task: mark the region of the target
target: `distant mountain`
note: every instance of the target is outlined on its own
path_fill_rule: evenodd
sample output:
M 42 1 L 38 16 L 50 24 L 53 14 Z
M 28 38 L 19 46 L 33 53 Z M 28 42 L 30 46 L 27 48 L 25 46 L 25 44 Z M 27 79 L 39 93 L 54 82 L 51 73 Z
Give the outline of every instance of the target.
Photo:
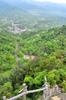
M 26 26 L 27 27 L 29 26 L 35 28 L 35 27 L 40 28 L 52 26 L 57 25 L 61 25 L 66 24 L 66 5 L 62 4 L 58 4 L 47 2 L 42 3 L 36 2 L 32 1 L 34 0 L 29 1 L 31 0 L 22 0 L 20 1 L 16 0 L 16 3 L 15 0 L 10 1 L 6 0 L 2 0 L 4 1 L 0 1 L 0 15 L 6 17 L 10 18 L 8 19 L 12 18 L 10 19 L 15 21 L 13 22 L 18 22 L 20 24 L 21 22 L 22 26 Z
M 8 13 L 8 12 L 13 11 L 13 6 L 12 6 L 5 2 L 1 1 L 0 2 L 0 14 L 1 16 L 9 14 Z
M 21 1 L 16 0 L 16 2 L 13 1 L 13 0 L 11 2 L 10 1 L 8 2 L 8 0 L 7 0 L 7 2 L 9 5 L 18 8 L 22 10 L 24 10 L 28 12 L 32 12 L 35 11 L 37 13 L 36 11 L 38 11 L 38 12 L 40 15 L 46 15 L 47 16 L 48 15 L 48 16 L 51 15 L 51 16 L 59 16 L 62 17 L 62 16 L 64 17 L 64 16 L 66 16 L 66 5 L 65 4 L 55 4 L 56 3 L 44 2 L 44 3 L 34 2 L 33 0 L 30 1 L 30 0 L 23 0 L 23 1 L 21 0 Z M 41 12 L 43 12 L 41 13 Z M 31 13 L 32 14 L 32 13 Z M 47 15 L 46 14 L 47 14 Z
M 8 3 L 1 1 L 0 2 L 0 10 L 6 9 L 10 10 L 7 8 L 11 8 L 13 7 L 8 4 Z

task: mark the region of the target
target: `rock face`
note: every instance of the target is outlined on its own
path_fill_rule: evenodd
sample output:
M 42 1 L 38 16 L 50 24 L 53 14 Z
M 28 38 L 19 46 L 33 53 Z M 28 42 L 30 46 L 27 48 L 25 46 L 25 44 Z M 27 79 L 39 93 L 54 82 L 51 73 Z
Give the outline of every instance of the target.
M 36 56 L 32 55 L 24 55 L 24 59 L 27 60 L 31 60 L 29 59 L 34 60 L 36 59 Z

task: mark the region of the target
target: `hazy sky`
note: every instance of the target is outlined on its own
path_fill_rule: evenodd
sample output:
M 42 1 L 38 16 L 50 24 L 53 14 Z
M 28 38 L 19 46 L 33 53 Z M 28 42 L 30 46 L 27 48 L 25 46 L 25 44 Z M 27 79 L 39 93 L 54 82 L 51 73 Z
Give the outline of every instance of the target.
M 66 0 L 34 0 L 36 1 L 45 2 L 46 1 L 58 3 L 66 3 Z
M 43 2 L 47 2 L 48 1 L 48 2 L 61 3 L 65 3 L 66 5 L 66 0 L 1 0 L 0 1 L 13 2 L 20 1 L 18 2 L 23 1 L 30 1 L 28 2 L 32 1 L 36 1 Z

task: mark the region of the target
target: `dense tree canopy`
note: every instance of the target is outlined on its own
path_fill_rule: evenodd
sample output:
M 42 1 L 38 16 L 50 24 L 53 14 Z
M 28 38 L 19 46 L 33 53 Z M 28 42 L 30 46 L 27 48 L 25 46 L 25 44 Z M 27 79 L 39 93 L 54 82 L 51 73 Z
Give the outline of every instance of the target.
M 66 90 L 66 26 L 63 25 L 62 27 L 58 28 L 48 29 L 50 30 L 44 31 L 43 30 L 35 32 L 34 34 L 32 33 L 27 34 L 27 33 L 15 35 L 14 34 L 3 32 L 5 31 L 0 32 L 0 100 L 1 100 L 3 95 L 10 97 L 19 93 L 19 90 L 22 89 L 22 85 L 25 81 L 28 86 L 29 89 L 37 88 L 41 87 L 44 83 L 44 77 L 47 76 L 48 82 L 49 82 L 51 86 L 57 84 L 64 89 L 65 92 Z

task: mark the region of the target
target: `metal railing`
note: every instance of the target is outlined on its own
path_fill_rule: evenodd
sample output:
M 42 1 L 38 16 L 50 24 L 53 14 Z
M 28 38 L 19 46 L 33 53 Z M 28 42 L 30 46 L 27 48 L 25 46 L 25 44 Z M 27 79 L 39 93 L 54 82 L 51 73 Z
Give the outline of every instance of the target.
M 39 88 L 41 89 L 29 90 L 28 92 L 27 87 L 25 83 L 23 84 L 23 88 L 20 92 L 19 90 L 19 94 L 16 96 L 12 97 L 8 99 L 5 97 L 7 96 L 3 96 L 3 100 L 12 100 L 16 100 L 22 97 L 23 100 L 27 100 L 27 95 L 30 94 L 43 91 L 43 93 L 42 100 L 49 100 L 47 99 L 54 95 L 56 95 L 60 93 L 61 93 L 59 88 L 58 85 L 56 85 L 52 88 L 50 88 L 50 86 L 47 81 L 46 79 L 45 81 L 45 85 L 44 83 L 43 87 Z

